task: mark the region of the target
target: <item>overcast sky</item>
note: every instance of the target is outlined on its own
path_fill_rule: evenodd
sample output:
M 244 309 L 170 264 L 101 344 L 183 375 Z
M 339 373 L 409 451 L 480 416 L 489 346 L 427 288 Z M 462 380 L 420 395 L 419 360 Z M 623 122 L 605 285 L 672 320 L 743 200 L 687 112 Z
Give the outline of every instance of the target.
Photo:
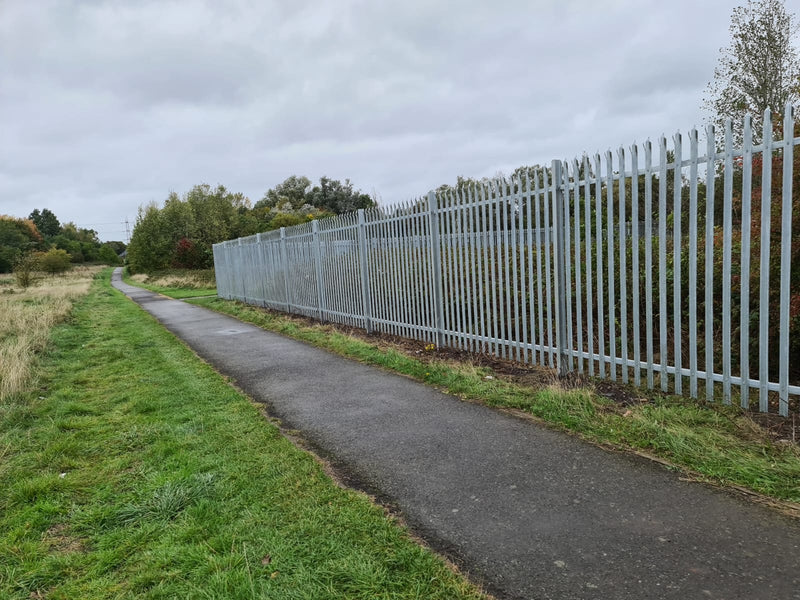
M 453 183 L 458 175 L 482 177 L 528 165 L 639 142 L 704 124 L 701 100 L 722 48 L 729 43 L 730 12 L 739 2 L 715 0 L 529 0 L 525 2 L 349 1 L 87 1 L 0 0 L 0 213 L 26 217 L 34 208 L 50 208 L 60 219 L 98 230 L 102 240 L 125 239 L 124 220 L 134 223 L 139 205 L 164 200 L 172 189 L 182 194 L 197 183 L 221 184 L 256 201 L 291 174 L 345 179 L 387 204 L 418 197 L 442 183 Z M 786 0 L 787 9 L 798 15 L 800 0 Z

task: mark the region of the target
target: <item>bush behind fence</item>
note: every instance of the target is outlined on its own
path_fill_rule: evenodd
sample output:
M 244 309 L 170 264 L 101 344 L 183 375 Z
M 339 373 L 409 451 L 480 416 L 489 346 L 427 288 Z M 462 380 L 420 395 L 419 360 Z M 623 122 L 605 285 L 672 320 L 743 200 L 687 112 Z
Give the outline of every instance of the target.
M 786 107 L 782 140 L 774 140 L 771 116 L 767 111 L 760 144 L 754 144 L 749 118 L 745 120 L 743 149 L 733 150 L 730 124 L 719 141 L 713 129 L 708 127 L 702 155 L 696 129 L 686 139 L 676 134 L 669 149 L 663 136 L 654 150 L 650 143 L 582 159 L 553 162 L 551 167 L 520 170 L 509 180 L 474 182 L 439 189 L 420 199 L 391 208 L 374 208 L 214 245 L 214 256 L 219 296 L 317 318 L 528 363 L 534 363 L 708 399 L 787 414 L 800 395 L 800 187 L 800 157 L 792 107 Z

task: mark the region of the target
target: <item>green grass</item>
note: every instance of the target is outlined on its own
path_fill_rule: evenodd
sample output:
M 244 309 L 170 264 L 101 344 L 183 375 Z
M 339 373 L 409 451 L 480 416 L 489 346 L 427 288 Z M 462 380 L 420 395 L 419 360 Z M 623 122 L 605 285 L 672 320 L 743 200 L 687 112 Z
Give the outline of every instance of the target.
M 478 599 L 482 595 L 428 550 L 414 543 L 406 531 L 360 493 L 337 488 L 310 454 L 297 449 L 250 402 L 137 306 L 109 287 L 108 272 L 75 307 L 70 322 L 54 329 L 50 348 L 40 360 L 38 390 L 0 407 L 0 597 L 5 599 L 52 598 L 263 598 L 304 599 L 353 598 Z
M 648 454 L 663 460 L 701 480 L 728 486 L 737 485 L 782 501 L 800 502 L 800 448 L 795 444 L 776 444 L 745 412 L 735 407 L 705 404 L 678 397 L 653 394 L 648 401 L 623 408 L 589 388 L 564 391 L 553 386 L 535 389 L 509 381 L 485 368 L 445 361 L 423 361 L 391 348 L 381 348 L 362 339 L 351 337 L 324 325 L 309 326 L 275 312 L 220 299 L 198 299 L 191 302 L 358 360 L 405 374 L 465 399 L 500 407 L 519 409 L 559 429 L 574 432 L 593 442 Z

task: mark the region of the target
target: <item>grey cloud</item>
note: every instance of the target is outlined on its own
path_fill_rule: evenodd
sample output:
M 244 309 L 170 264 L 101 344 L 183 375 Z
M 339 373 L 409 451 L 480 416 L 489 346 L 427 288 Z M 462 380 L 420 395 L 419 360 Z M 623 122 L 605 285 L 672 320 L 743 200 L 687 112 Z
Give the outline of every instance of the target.
M 203 182 L 222 183 L 255 199 L 291 174 L 348 178 L 364 191 L 376 191 L 387 202 L 415 197 L 460 175 L 481 177 L 522 164 L 545 163 L 690 127 L 697 122 L 702 91 L 713 70 L 719 47 L 726 44 L 730 2 L 719 0 L 701 3 L 619 0 L 600 3 L 589 0 L 449 3 L 415 0 L 401 3 L 284 1 L 74 2 L 6 0 L 0 13 L 0 211 L 21 215 L 47 205 L 63 219 L 82 221 L 121 221 L 135 216 L 138 205 Z M 799 0 L 789 0 L 788 7 L 797 13 Z

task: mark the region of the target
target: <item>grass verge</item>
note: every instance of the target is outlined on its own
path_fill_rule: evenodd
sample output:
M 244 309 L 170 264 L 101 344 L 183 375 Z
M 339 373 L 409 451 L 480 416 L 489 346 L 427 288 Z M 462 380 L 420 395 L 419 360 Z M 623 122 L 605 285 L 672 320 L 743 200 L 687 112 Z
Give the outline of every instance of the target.
M 49 350 L 41 357 L 37 390 L 0 405 L 0 597 L 5 599 L 52 598 L 279 598 L 284 599 L 387 598 L 479 599 L 481 594 L 430 552 L 412 541 L 407 532 L 362 494 L 338 488 L 310 455 L 297 449 L 249 401 L 137 306 L 109 287 L 107 272 L 74 307 L 69 322 L 53 329 Z
M 202 270 L 171 269 L 148 274 L 143 273 L 130 275 L 127 268 L 123 271 L 123 278 L 126 282 L 173 298 L 180 299 L 207 296 L 217 296 L 216 283 L 213 269 Z
M 703 404 L 686 399 L 656 394 L 622 405 L 595 392 L 591 383 L 577 389 L 565 390 L 556 385 L 527 386 L 507 379 L 489 369 L 468 363 L 427 358 L 421 342 L 415 355 L 410 355 L 401 348 L 348 335 L 329 325 L 308 323 L 277 312 L 216 298 L 192 300 L 197 304 L 355 359 L 405 374 L 465 399 L 495 406 L 520 410 L 558 428 L 576 433 L 593 442 L 621 449 L 633 450 L 665 461 L 701 480 L 726 486 L 739 486 L 775 499 L 796 503 L 800 502 L 800 447 L 792 443 L 778 443 L 745 412 L 735 407 Z
M 67 317 L 74 301 L 88 292 L 93 277 L 101 267 L 77 267 L 60 276 L 38 276 L 34 284 L 26 288 L 18 287 L 13 274 L 0 275 L 0 316 L 0 402 L 6 401 L 23 391 L 31 378 L 35 355 L 44 348 L 53 326 Z

